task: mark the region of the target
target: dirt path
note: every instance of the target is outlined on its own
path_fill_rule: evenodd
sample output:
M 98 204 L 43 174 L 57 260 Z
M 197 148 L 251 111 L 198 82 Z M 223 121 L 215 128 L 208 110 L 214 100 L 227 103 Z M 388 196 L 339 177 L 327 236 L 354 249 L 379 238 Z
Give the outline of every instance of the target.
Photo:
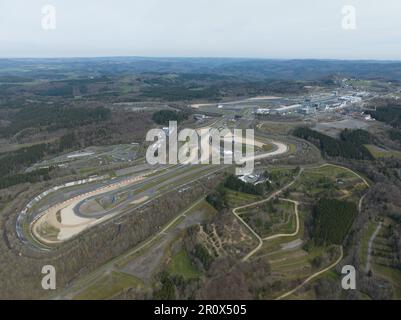
M 368 273 L 370 269 L 371 265 L 372 256 L 372 250 L 373 244 L 375 239 L 379 233 L 382 227 L 382 222 L 380 222 L 376 228 L 370 239 L 368 243 L 367 259 L 366 261 L 365 272 Z
M 303 171 L 303 167 L 298 174 L 294 179 L 294 180 L 282 188 L 277 191 L 273 193 L 267 198 L 253 203 L 238 207 L 233 209 L 233 213 L 240 222 L 256 237 L 259 242 L 257 246 L 241 260 L 246 261 L 258 251 L 263 246 L 263 242 L 269 240 L 274 239 L 271 237 L 277 238 L 285 236 L 286 237 L 293 236 L 299 233 L 299 228 L 298 203 L 298 202 L 286 199 L 283 200 L 295 203 L 295 209 L 297 225 L 296 232 L 290 235 L 286 234 L 280 234 L 270 237 L 263 239 L 242 219 L 238 213 L 238 209 L 239 210 L 264 203 L 269 201 L 277 196 L 285 190 L 292 186 L 297 180 L 301 175 Z
M 292 237 L 296 236 L 299 232 L 300 226 L 298 209 L 299 203 L 300 202 L 288 199 L 280 198 L 280 200 L 293 203 L 294 205 L 295 214 L 296 220 L 296 229 L 293 233 L 285 234 L 278 234 L 263 238 L 263 241 L 267 241 L 279 238 L 286 237 Z
M 331 166 L 339 168 L 341 168 L 348 171 L 352 173 L 363 181 L 367 187 L 371 187 L 370 186 L 366 179 L 361 176 L 361 175 L 350 169 L 346 167 L 338 165 L 327 163 L 328 164 L 324 164 L 321 166 L 319 167 Z
M 306 284 L 317 277 L 333 268 L 339 263 L 340 263 L 343 258 L 343 249 L 341 245 L 340 247 L 340 255 L 338 259 L 333 263 L 324 269 L 315 273 L 302 282 L 302 283 L 292 290 L 282 295 L 275 299 L 276 300 L 280 300 L 285 298 L 289 296 L 294 293 Z
M 292 290 L 276 298 L 276 300 L 280 300 L 285 298 L 289 296 L 294 293 L 306 284 L 317 277 L 333 268 L 339 264 L 343 258 L 343 254 L 344 255 L 342 246 L 340 246 L 340 256 L 335 262 L 324 269 L 312 275 L 305 280 L 298 286 Z M 352 170 L 348 168 L 336 165 L 330 164 L 326 164 L 321 167 L 329 165 L 345 169 L 349 171 L 361 179 L 366 185 L 369 189 L 370 186 L 366 179 L 365 179 L 357 173 Z M 374 239 L 377 235 L 378 232 L 380 231 L 381 225 L 379 225 L 374 234 L 369 242 L 369 246 L 368 251 L 369 253 L 372 244 Z M 361 197 L 361 198 L 358 205 L 358 210 L 360 214 L 362 210 L 362 204 L 366 194 Z M 369 262 L 369 254 L 368 252 L 368 260 Z M 369 267 L 368 264 L 367 267 Z
M 261 238 L 242 218 L 238 215 L 237 211 L 248 207 L 264 203 L 270 200 L 288 188 L 293 185 L 300 176 L 304 170 L 302 167 L 299 174 L 295 177 L 293 181 L 271 195 L 266 199 L 246 205 L 233 209 L 233 213 L 252 233 L 257 238 L 259 242 L 258 246 L 246 255 L 242 260 L 245 261 L 255 254 L 263 246 L 263 242 L 282 237 L 289 237 L 296 236 L 299 231 L 299 220 L 298 207 L 299 203 L 295 201 L 287 199 L 280 199 L 282 200 L 292 202 L 295 204 L 295 210 L 297 222 L 296 232 L 289 234 L 279 234 L 275 235 L 265 238 Z M 280 300 L 289 296 L 298 290 L 303 286 L 322 274 L 335 267 L 342 260 L 344 255 L 342 246 L 340 246 L 340 255 L 338 259 L 333 263 L 324 269 L 313 274 L 303 281 L 302 283 L 292 290 L 276 298 L 276 300 Z M 360 178 L 368 188 L 370 187 L 369 183 L 362 176 L 350 169 L 345 167 L 331 164 L 324 164 L 319 167 L 332 166 L 344 169 L 352 173 L 356 176 Z M 360 214 L 362 208 L 362 204 L 366 194 L 359 199 L 358 210 Z

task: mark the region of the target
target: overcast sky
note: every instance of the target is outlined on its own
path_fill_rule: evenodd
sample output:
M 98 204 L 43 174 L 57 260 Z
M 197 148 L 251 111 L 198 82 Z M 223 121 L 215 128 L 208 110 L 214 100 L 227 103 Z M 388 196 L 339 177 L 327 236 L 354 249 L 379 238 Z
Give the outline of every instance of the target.
M 297 58 L 372 59 L 401 59 L 401 0 L 395 0 L 46 0 L 0 0 L 0 57 L 49 57 L 92 56 L 172 56 L 219 57 Z M 42 6 L 52 4 L 56 10 L 56 30 L 46 30 L 42 29 Z M 353 5 L 356 10 L 356 30 L 344 30 L 342 26 L 343 16 L 342 9 L 344 5 Z

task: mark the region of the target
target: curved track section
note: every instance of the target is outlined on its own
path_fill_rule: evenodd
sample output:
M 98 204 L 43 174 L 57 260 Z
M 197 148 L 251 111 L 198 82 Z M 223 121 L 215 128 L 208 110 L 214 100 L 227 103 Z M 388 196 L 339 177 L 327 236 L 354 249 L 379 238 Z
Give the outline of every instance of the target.
M 36 210 L 31 206 L 21 211 L 18 217 L 16 226 L 18 235 L 23 242 L 48 251 L 53 246 L 68 240 L 78 235 L 85 230 L 125 212 L 146 204 L 167 191 L 171 191 L 174 186 L 179 187 L 227 167 L 223 165 L 173 165 L 131 177 L 102 183 L 99 187 L 88 190 L 83 187 L 81 193 L 77 193 L 67 199 L 54 203 L 42 204 L 42 209 Z M 287 153 L 289 149 L 286 144 L 276 141 L 267 141 L 274 146 L 271 151 L 259 153 L 247 158 L 243 158 L 244 161 L 256 160 L 275 157 Z M 265 142 L 255 141 L 255 145 L 265 145 Z

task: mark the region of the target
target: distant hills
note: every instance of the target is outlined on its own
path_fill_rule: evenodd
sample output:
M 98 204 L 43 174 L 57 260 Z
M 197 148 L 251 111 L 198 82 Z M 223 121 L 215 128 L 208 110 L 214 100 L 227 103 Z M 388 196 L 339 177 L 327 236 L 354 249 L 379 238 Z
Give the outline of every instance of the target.
M 339 60 L 287 60 L 220 58 L 157 58 L 135 57 L 106 57 L 104 58 L 87 58 L 23 59 L 0 59 L 0 76 L 6 76 L 11 75 L 15 76 L 52 79 L 65 78 L 65 72 L 72 73 L 76 76 L 107 76 L 128 74 L 153 73 L 176 73 L 209 74 L 220 76 L 232 76 L 252 80 L 268 79 L 289 80 L 311 80 L 338 77 L 348 77 L 364 79 L 401 80 L 401 61 L 368 61 L 361 60 L 357 61 Z

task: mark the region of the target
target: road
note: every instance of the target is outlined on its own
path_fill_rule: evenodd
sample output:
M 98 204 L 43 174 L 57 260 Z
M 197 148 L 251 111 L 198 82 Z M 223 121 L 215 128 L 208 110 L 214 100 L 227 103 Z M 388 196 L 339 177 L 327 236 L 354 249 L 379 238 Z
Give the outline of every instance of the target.
M 111 218 L 123 211 L 123 207 L 132 204 L 133 199 L 129 198 L 113 208 L 109 210 L 104 210 L 88 215 L 84 214 L 79 210 L 82 204 L 101 195 L 111 194 L 111 195 L 126 189 L 131 189 L 131 195 L 133 191 L 140 190 L 139 186 L 146 184 L 152 180 L 158 179 L 158 177 L 151 177 L 144 179 L 147 175 L 142 175 L 142 181 L 136 181 L 136 179 L 131 178 L 113 183 L 109 185 L 104 185 L 98 189 L 92 190 L 75 196 L 61 202 L 57 202 L 45 210 L 39 213 L 34 213 L 30 215 L 35 217 L 30 223 L 31 236 L 35 239 L 40 239 L 43 244 L 49 242 L 42 238 L 38 237 L 38 229 L 44 220 L 48 224 L 47 217 L 56 224 L 55 228 L 60 229 L 67 230 L 64 236 L 48 243 L 57 243 L 70 239 L 88 228 L 99 223 L 103 223 L 106 219 Z M 158 184 L 140 198 L 146 199 L 154 199 L 156 194 L 155 190 L 168 183 L 173 184 L 179 178 L 181 178 L 186 174 L 180 173 L 176 170 L 184 170 L 183 165 L 177 165 L 171 168 L 175 173 L 175 177 L 171 177 L 166 181 Z M 287 145 L 281 142 L 271 141 L 277 147 L 272 151 L 252 156 L 242 160 L 247 161 L 271 157 L 286 153 L 289 149 Z M 68 224 L 55 222 L 56 212 L 69 205 L 72 200 L 74 205 L 72 209 L 64 212 L 68 213 L 68 217 L 74 218 L 74 224 Z M 196 171 L 203 171 L 206 166 L 200 166 Z M 168 172 L 160 175 L 171 175 L 171 169 Z M 200 173 L 199 176 L 204 176 L 205 174 Z M 271 196 L 273 197 L 279 193 L 276 193 Z M 206 174 L 210 170 L 205 170 Z M 66 218 L 67 214 L 62 217 Z
M 286 153 L 290 150 L 289 149 L 288 145 L 285 144 L 277 141 L 271 141 L 268 141 L 276 147 L 273 151 L 266 153 L 261 154 L 252 156 L 253 157 L 244 157 L 244 158 L 240 160 L 245 162 L 251 160 L 259 160 L 272 157 L 275 156 L 281 155 Z
M 190 167 L 180 166 L 182 172 L 178 171 L 174 171 L 172 175 L 166 176 L 164 173 L 161 177 L 167 181 L 161 181 L 152 176 L 148 182 L 154 181 L 155 185 L 148 188 L 142 192 L 138 188 L 136 184 L 132 185 L 135 191 L 136 189 L 137 195 L 147 194 L 152 198 L 133 206 L 131 198 L 121 204 L 126 206 L 125 208 L 117 207 L 96 218 L 94 214 L 92 218 L 81 214 L 76 215 L 74 208 L 80 204 L 84 200 L 96 196 L 96 192 L 99 194 L 110 192 L 112 186 L 116 190 L 122 189 L 125 190 L 127 184 L 131 182 L 114 184 L 110 186 L 105 186 L 94 192 L 74 197 L 47 210 L 30 224 L 31 234 L 35 239 L 39 239 L 41 243 L 48 244 L 57 244 L 74 237 L 95 225 L 100 223 L 104 223 L 131 210 L 141 207 L 164 194 L 174 189 L 181 188 L 188 184 L 221 170 L 227 167 L 219 166 L 215 166 L 202 166 Z M 72 223 L 64 222 L 63 210 L 61 216 L 63 224 L 57 223 L 55 225 L 60 231 L 59 235 L 67 233 L 66 235 L 53 241 L 49 241 L 40 236 L 38 232 L 40 225 L 47 223 L 47 218 L 53 214 L 71 204 L 75 205 L 67 211 L 71 219 Z M 144 180 L 138 182 L 143 186 Z M 154 190 L 151 192 L 148 190 Z

